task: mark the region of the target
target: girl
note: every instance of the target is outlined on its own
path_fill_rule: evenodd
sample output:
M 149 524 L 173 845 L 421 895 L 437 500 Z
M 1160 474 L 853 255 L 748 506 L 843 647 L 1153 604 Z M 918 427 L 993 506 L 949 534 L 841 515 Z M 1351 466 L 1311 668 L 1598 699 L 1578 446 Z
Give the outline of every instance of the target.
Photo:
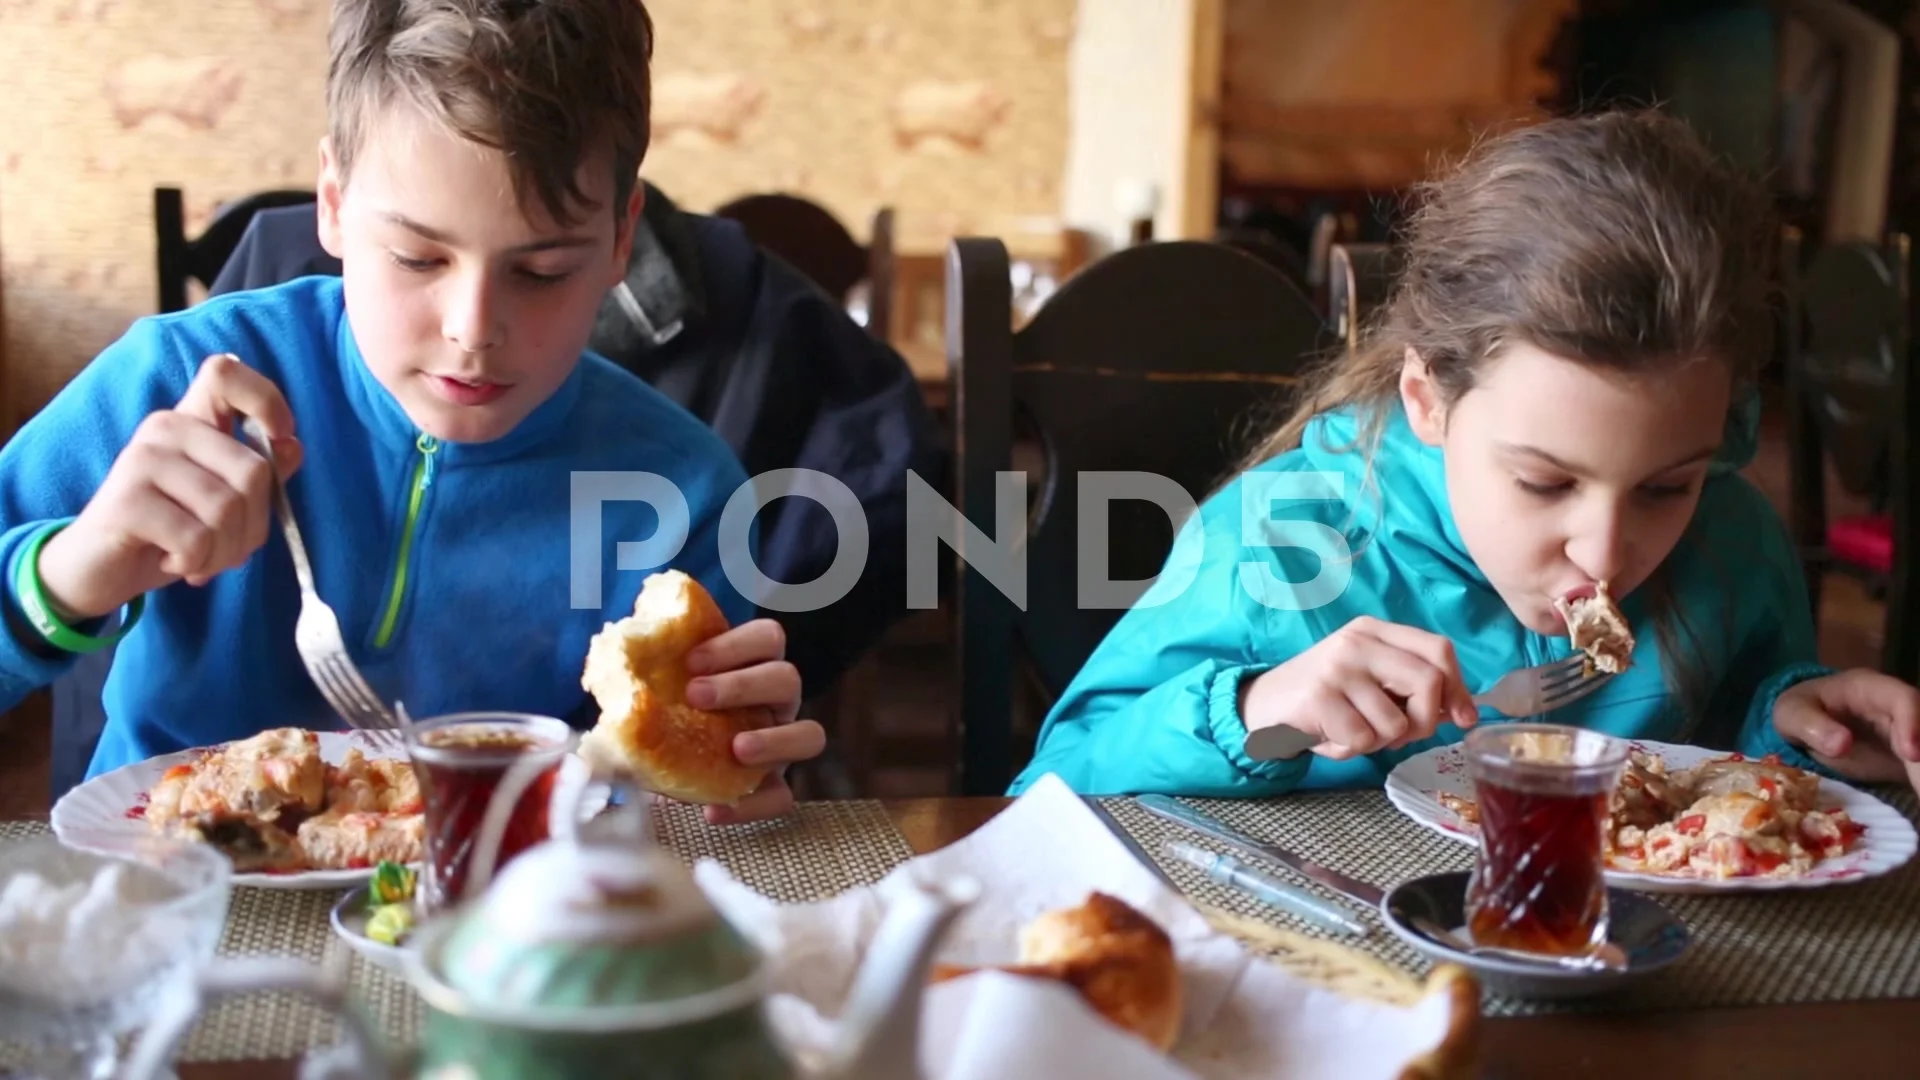
M 1750 383 L 1767 352 L 1769 216 L 1765 195 L 1710 155 L 1681 122 L 1656 114 L 1617 113 L 1541 124 L 1484 144 L 1452 177 L 1432 187 L 1409 227 L 1403 276 L 1362 347 L 1311 378 L 1291 418 L 1181 530 L 1160 578 L 1110 634 L 1049 714 L 1015 794 L 1050 771 L 1081 792 L 1263 797 L 1295 789 L 1378 785 L 1399 759 L 1451 740 L 1480 719 L 1469 697 L 1509 672 L 1571 655 L 1556 601 L 1610 587 L 1639 644 L 1626 671 L 1549 718 L 1621 736 L 1729 747 L 1863 780 L 1920 779 L 1920 691 L 1879 673 L 1820 668 L 1797 556 L 1767 499 L 1735 473 L 1753 453 L 1759 408 Z M 1289 760 L 1253 760 L 1246 751 L 1247 732 L 1273 725 L 1297 727 L 1317 744 Z

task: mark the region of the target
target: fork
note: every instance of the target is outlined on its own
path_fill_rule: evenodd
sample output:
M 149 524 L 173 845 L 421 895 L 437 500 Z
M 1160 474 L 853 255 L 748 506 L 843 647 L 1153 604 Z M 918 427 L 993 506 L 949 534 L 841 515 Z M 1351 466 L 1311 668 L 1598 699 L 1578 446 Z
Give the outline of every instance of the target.
M 1613 677 L 1609 673 L 1586 674 L 1584 653 L 1534 667 L 1510 671 L 1485 692 L 1472 696 L 1474 705 L 1492 708 L 1509 718 L 1532 716 L 1555 710 L 1587 696 L 1600 688 Z M 1286 725 L 1273 725 L 1248 732 L 1244 750 L 1254 761 L 1296 757 L 1321 741 L 1318 735 Z
M 365 733 L 373 747 L 392 751 L 399 748 L 399 722 L 376 695 L 349 656 L 336 613 L 317 594 L 312 567 L 267 435 L 254 419 L 245 418 L 242 428 L 269 464 L 273 502 L 291 554 L 302 596 L 295 636 L 296 649 L 318 689 L 340 717 L 352 728 Z
M 1586 655 L 1577 653 L 1573 657 L 1508 673 L 1486 691 L 1473 697 L 1474 704 L 1492 708 L 1510 718 L 1532 716 L 1556 710 L 1583 698 L 1598 690 L 1613 678 L 1610 673 L 1586 674 Z

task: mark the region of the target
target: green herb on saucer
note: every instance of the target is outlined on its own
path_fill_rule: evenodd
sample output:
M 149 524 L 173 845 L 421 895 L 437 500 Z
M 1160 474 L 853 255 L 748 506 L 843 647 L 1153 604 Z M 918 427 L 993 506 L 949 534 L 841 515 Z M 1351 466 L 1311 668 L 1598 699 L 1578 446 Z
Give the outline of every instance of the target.
M 391 904 L 412 900 L 416 881 L 414 871 L 403 865 L 389 861 L 382 861 L 375 867 L 369 887 L 370 901 L 375 904 Z

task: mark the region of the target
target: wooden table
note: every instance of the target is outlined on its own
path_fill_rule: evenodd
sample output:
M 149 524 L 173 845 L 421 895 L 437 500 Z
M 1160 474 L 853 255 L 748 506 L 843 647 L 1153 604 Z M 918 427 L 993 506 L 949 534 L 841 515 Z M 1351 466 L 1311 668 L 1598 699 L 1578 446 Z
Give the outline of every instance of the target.
M 1489 1019 L 1483 1024 L 1484 1075 L 1500 1080 L 1541 1076 L 1613 1078 L 1647 1075 L 1669 1078 L 1845 1077 L 1849 1080 L 1920 1076 L 1920 999 L 1892 1001 L 1701 1010 L 1674 1014 L 1634 1013 Z M 1007 804 L 999 798 L 944 798 L 889 801 L 886 807 L 895 824 L 916 854 L 934 850 L 967 835 Z M 183 1064 L 177 1068 L 181 1080 L 294 1080 L 298 1064 L 291 1060 Z

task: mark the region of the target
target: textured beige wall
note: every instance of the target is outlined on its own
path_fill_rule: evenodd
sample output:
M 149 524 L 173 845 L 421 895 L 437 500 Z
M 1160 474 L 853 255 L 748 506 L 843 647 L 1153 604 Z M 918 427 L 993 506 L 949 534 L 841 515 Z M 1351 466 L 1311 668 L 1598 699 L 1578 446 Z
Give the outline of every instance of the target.
M 1022 217 L 1057 215 L 1068 135 L 1067 56 L 1074 30 L 1075 0 L 652 0 L 658 30 L 655 120 L 657 141 L 646 173 L 690 208 L 709 209 L 739 192 L 786 189 L 804 192 L 835 211 L 863 238 L 875 209 L 892 204 L 909 240 L 979 229 L 1003 230 Z
M 266 187 L 311 185 L 315 142 L 322 129 L 327 0 L 0 0 L 0 311 L 1 419 L 10 431 L 134 318 L 154 309 L 151 187 L 170 183 L 186 190 L 191 232 L 223 198 Z M 863 237 L 874 209 L 893 204 L 908 242 L 920 245 L 960 230 L 1010 230 L 1023 219 L 1058 214 L 1067 141 L 1067 53 L 1074 29 L 1075 0 L 652 0 L 659 38 L 656 59 L 658 140 L 646 174 L 690 208 L 707 209 L 748 190 L 792 189 L 821 200 Z
M 321 111 L 327 0 L 227 0 L 180 6 L 158 0 L 0 0 L 0 182 L 0 279 L 9 428 L 37 408 L 81 365 L 156 303 L 150 190 L 161 183 L 186 190 L 191 228 L 197 228 L 218 199 L 261 187 L 310 184 Z

